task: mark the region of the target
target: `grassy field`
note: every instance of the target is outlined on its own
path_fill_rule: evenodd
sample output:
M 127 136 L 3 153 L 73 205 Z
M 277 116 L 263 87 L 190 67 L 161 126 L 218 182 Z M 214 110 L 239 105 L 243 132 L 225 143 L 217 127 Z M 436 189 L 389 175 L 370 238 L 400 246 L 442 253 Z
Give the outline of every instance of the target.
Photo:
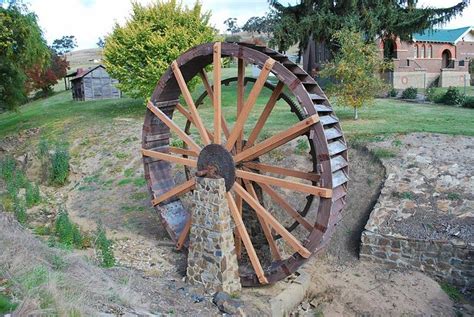
M 359 113 L 360 120 L 352 120 L 353 110 L 347 108 L 335 107 L 337 115 L 341 120 L 345 134 L 350 137 L 361 137 L 395 133 L 428 132 L 474 136 L 474 110 L 441 105 L 407 103 L 391 99 L 378 99 L 373 106 L 361 109 Z M 41 127 L 45 136 L 61 134 L 71 129 L 86 129 L 88 126 L 110 122 L 115 118 L 124 117 L 142 120 L 145 112 L 144 101 L 125 98 L 118 100 L 105 100 L 81 102 L 71 101 L 71 91 L 59 93 L 49 98 L 32 102 L 22 107 L 16 112 L 9 112 L 0 114 L 0 138 L 28 128 Z M 297 121 L 295 115 L 288 111 L 286 104 L 280 101 L 272 113 L 262 134 L 271 134 L 284 129 Z M 236 116 L 235 109 L 236 105 L 235 84 L 223 87 L 222 95 L 223 112 L 229 123 L 235 122 Z M 270 95 L 270 91 L 264 88 L 246 124 L 247 131 L 253 127 Z M 209 100 L 199 107 L 204 122 L 211 123 L 213 114 Z M 185 121 L 181 115 L 176 115 L 176 121 L 182 125 Z M 204 90 L 199 86 L 194 93 L 195 98 Z

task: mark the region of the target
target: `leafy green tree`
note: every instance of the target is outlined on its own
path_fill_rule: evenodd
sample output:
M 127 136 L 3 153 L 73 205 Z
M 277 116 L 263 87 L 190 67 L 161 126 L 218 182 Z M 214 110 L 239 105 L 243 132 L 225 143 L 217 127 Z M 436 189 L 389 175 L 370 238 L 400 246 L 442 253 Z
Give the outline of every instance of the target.
M 55 39 L 52 44 L 51 48 L 59 55 L 63 55 L 71 51 L 76 47 L 77 47 L 77 42 L 75 36 L 71 35 L 67 35 L 69 36 L 64 36 L 59 39 Z
M 27 11 L 25 7 L 12 2 L 9 6 L 0 7 L 0 104 L 0 109 L 14 109 L 26 99 L 25 84 L 26 79 L 25 70 L 34 65 L 39 65 L 44 66 L 48 64 L 49 58 L 49 50 L 44 39 L 35 14 Z
M 274 11 L 272 11 L 265 16 L 254 16 L 248 19 L 246 23 L 243 25 L 242 30 L 246 32 L 253 33 L 264 34 L 268 36 L 273 32 L 275 22 L 275 18 Z
M 379 71 L 389 69 L 391 65 L 383 60 L 378 53 L 377 46 L 372 43 L 366 43 L 361 34 L 350 29 L 343 29 L 334 34 L 333 39 L 339 46 L 338 52 L 335 56 L 333 62 L 328 63 L 322 71 L 321 76 L 330 78 L 336 82 L 336 83 L 329 87 L 329 94 L 336 97 L 337 103 L 354 108 L 354 119 L 358 120 L 358 109 L 365 105 L 372 104 L 376 94 L 389 88 L 379 77 Z
M 237 24 L 237 19 L 235 18 L 228 18 L 223 22 L 227 27 L 227 31 L 233 34 L 237 33 L 241 31 L 240 27 Z
M 385 37 L 398 36 L 403 40 L 410 40 L 413 33 L 422 31 L 447 22 L 461 13 L 467 6 L 470 0 L 463 0 L 454 6 L 446 8 L 417 7 L 417 0 L 300 0 L 297 4 L 285 6 L 277 0 L 268 0 L 276 12 L 276 22 L 273 33 L 273 45 L 277 45 L 280 50 L 285 50 L 292 45 L 299 43 L 301 49 L 305 47 L 311 36 L 314 40 L 326 42 L 330 41 L 335 33 L 345 27 L 351 27 L 363 33 L 369 41 L 378 36 Z M 335 51 L 338 47 L 334 46 L 331 48 Z
M 154 89 L 158 80 L 176 58 L 185 51 L 194 46 L 215 40 L 216 35 L 215 30 L 209 26 L 210 12 L 203 13 L 201 6 L 197 1 L 192 8 L 184 7 L 175 0 L 155 2 L 147 6 L 137 3 L 133 3 L 133 13 L 124 26 L 116 24 L 111 35 L 107 37 L 104 52 L 105 64 L 111 76 L 119 80 L 118 87 L 128 95 L 132 97 L 143 98 L 150 96 Z

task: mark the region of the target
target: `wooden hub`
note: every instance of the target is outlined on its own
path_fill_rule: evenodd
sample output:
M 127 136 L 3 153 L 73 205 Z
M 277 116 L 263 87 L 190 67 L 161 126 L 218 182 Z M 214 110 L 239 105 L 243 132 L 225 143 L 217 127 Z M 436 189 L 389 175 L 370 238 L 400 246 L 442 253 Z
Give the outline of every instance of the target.
M 235 166 L 233 158 L 229 151 L 227 151 L 221 144 L 209 144 L 202 149 L 198 157 L 197 166 L 198 171 L 196 175 L 201 177 L 216 178 L 224 178 L 226 189 L 228 192 L 232 187 L 235 181 Z
M 293 273 L 313 254 L 320 252 L 328 242 L 340 218 L 346 201 L 348 174 L 347 146 L 338 119 L 324 93 L 312 77 L 285 56 L 265 47 L 242 43 L 216 43 L 204 44 L 193 48 L 181 55 L 161 78 L 147 105 L 148 109 L 143 127 L 142 150 L 145 174 L 152 201 L 167 231 L 179 249 L 186 246 L 191 223 L 190 211 L 179 197 L 195 188 L 196 176 L 223 177 L 226 182 L 226 197 L 235 227 L 234 236 L 236 253 L 239 259 L 241 283 L 245 286 L 273 283 Z M 221 79 L 221 60 L 226 57 L 236 60 L 236 77 Z M 204 93 L 195 101 L 188 87 L 188 81 L 200 76 Z M 221 90 L 223 84 L 228 91 L 235 86 L 236 103 L 222 105 Z M 300 145 L 302 140 L 310 154 L 302 160 L 292 158 L 295 152 L 287 143 Z M 253 64 L 262 69 L 257 78 L 245 77 L 247 64 Z M 180 174 L 174 175 L 173 164 L 185 167 L 186 180 Z M 260 229 L 255 231 L 249 222 L 249 213 L 253 216 L 252 221 Z M 211 110 L 212 119 L 202 120 L 203 111 L 208 115 Z M 280 122 L 283 114 L 284 120 L 275 132 L 274 122 Z M 210 76 L 205 69 L 210 65 L 214 66 Z M 276 111 L 280 117 L 272 121 L 271 117 Z M 207 102 L 209 106 L 197 109 L 202 102 Z M 261 91 L 268 89 L 265 100 Z M 212 86 L 208 76 L 212 77 Z

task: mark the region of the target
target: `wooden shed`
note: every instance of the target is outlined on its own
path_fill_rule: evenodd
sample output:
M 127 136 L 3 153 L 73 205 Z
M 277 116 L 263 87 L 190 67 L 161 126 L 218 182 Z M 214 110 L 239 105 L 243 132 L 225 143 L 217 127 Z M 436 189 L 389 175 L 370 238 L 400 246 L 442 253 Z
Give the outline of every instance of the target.
M 111 78 L 103 65 L 99 65 L 92 68 L 86 69 L 77 69 L 76 76 L 71 79 L 72 89 L 72 95 L 74 100 L 82 100 L 80 101 L 102 99 L 121 98 L 121 91 L 115 86 L 118 82 L 118 80 Z

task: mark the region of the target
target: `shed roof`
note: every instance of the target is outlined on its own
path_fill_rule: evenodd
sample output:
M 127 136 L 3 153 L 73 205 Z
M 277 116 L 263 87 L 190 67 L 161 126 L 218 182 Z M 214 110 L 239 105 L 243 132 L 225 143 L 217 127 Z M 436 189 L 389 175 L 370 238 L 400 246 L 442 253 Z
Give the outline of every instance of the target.
M 420 33 L 413 33 L 413 40 L 417 42 L 438 42 L 455 44 L 457 42 L 468 32 L 474 28 L 470 26 L 454 29 L 440 29 L 426 30 Z
M 91 72 L 96 69 L 100 67 L 104 69 L 106 67 L 100 64 L 96 66 L 86 69 L 79 69 L 75 72 L 67 75 L 67 77 L 70 77 L 75 76 L 70 80 L 73 81 L 79 79 L 83 77 Z

